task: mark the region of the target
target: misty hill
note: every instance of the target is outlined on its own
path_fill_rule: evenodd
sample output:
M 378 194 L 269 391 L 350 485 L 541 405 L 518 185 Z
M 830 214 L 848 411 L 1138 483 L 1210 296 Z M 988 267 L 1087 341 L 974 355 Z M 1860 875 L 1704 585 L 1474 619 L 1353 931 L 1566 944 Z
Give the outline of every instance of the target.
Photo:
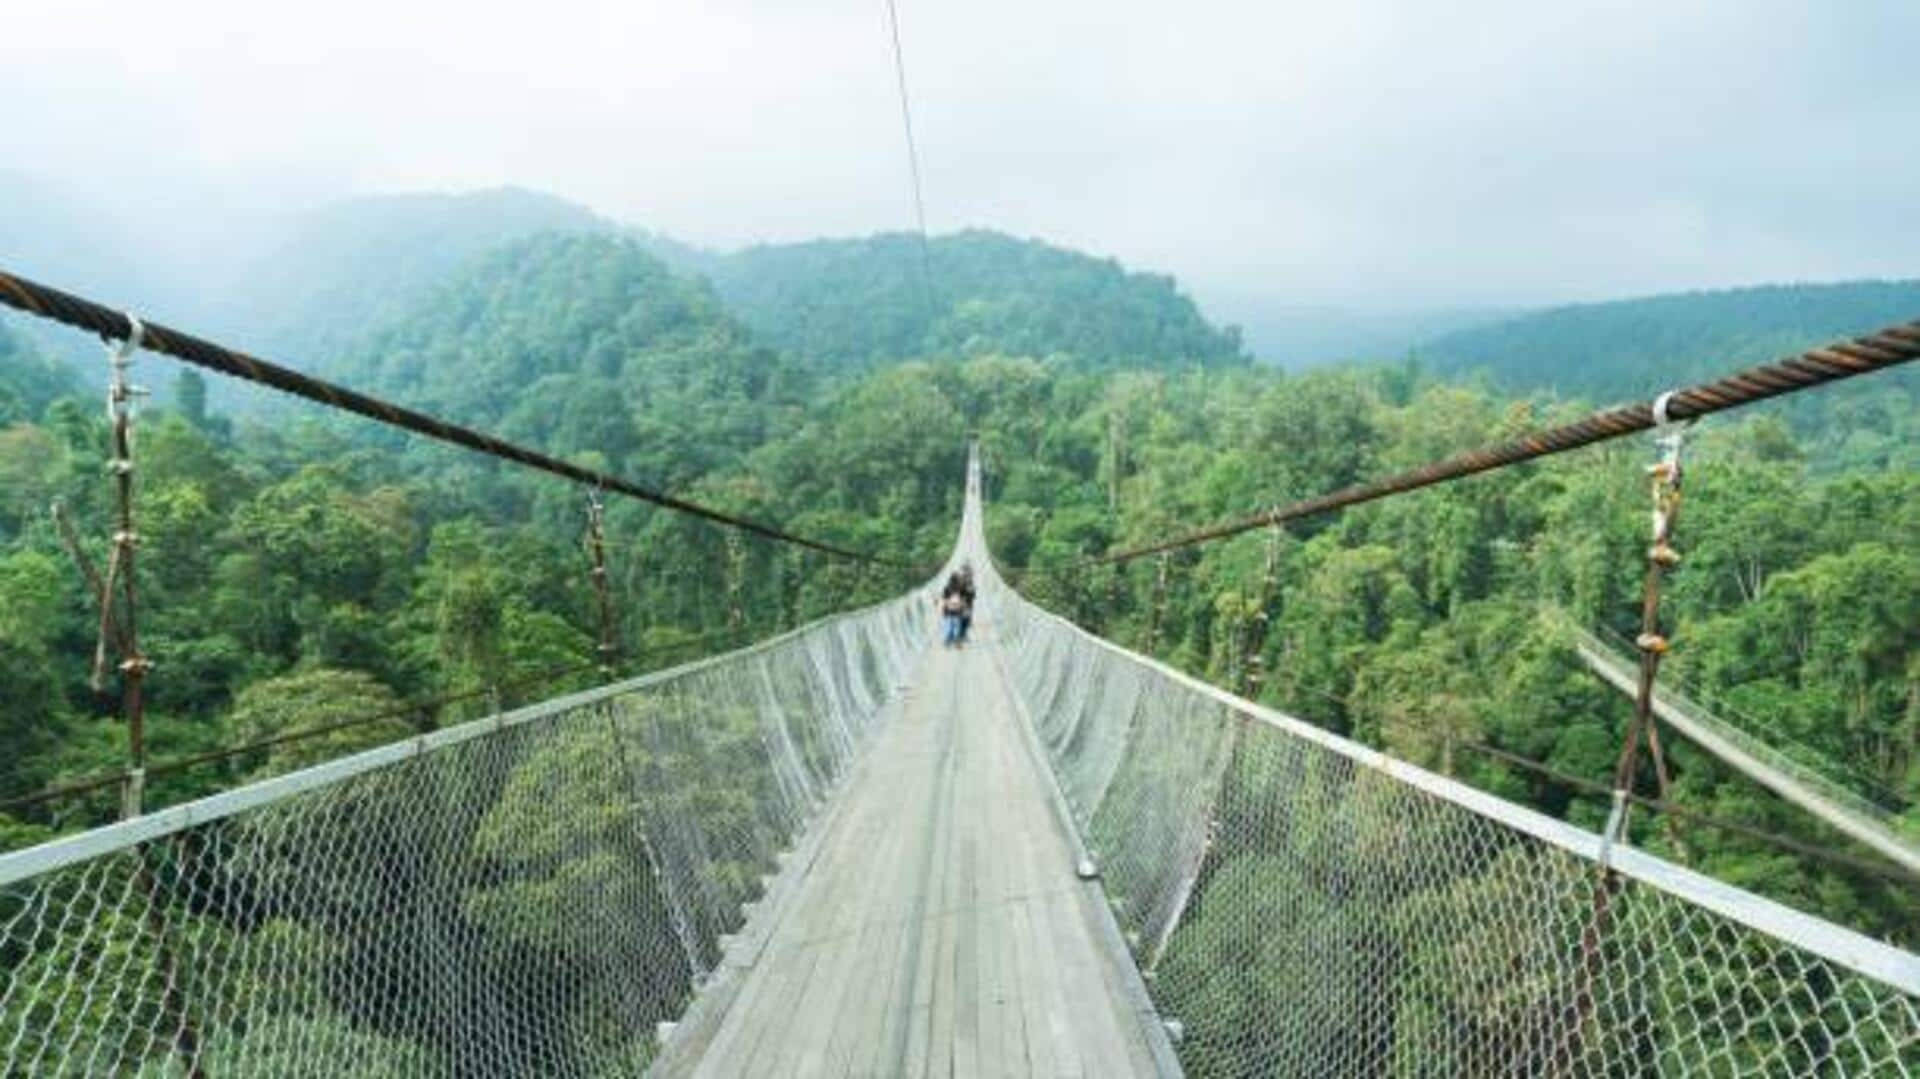
M 465 263 L 508 242 L 544 232 L 610 232 L 618 227 L 581 206 L 550 195 L 510 188 L 455 194 L 408 194 L 350 198 L 291 215 L 282 208 L 221 203 L 204 191 L 148 216 L 128 221 L 80 193 L 0 172 L 0 263 L 49 284 L 142 312 L 153 319 L 318 370 L 331 368 L 330 356 L 371 329 L 398 317 Z M 15 325 L 56 355 L 78 361 L 81 376 L 94 380 L 92 342 L 49 332 L 43 324 Z
M 797 407 L 810 383 L 805 370 L 754 342 L 752 332 L 731 316 L 705 280 L 679 275 L 631 238 L 577 233 L 540 235 L 498 247 L 418 299 L 385 329 L 374 333 L 345 361 L 345 378 L 413 405 L 485 427 L 564 455 L 597 451 L 616 467 L 668 484 L 700 474 L 767 438 L 788 405 Z
M 37 418 L 48 403 L 57 397 L 77 391 L 75 380 L 66 368 L 47 359 L 25 338 L 0 323 L 0 429 L 17 422 Z
M 805 357 L 856 367 L 916 356 L 1004 354 L 1039 357 L 1062 354 L 1098 365 L 1236 364 L 1244 361 L 1238 331 L 1211 326 L 1169 276 L 1129 272 L 1119 262 L 988 231 L 972 230 L 932 239 L 928 253 L 933 287 L 929 298 L 919 237 L 903 233 L 752 247 L 729 255 L 700 252 L 669 243 L 655 243 L 664 258 L 710 277 L 723 300 L 767 343 Z
M 1863 281 L 1828 285 L 1775 285 L 1562 307 L 1440 336 L 1419 351 L 1435 372 L 1449 377 L 1484 371 L 1504 388 L 1523 391 L 1550 390 L 1603 403 L 1648 396 L 1675 386 L 1706 379 L 1842 337 L 1857 335 L 1920 316 L 1920 281 Z
M 512 187 L 460 194 L 410 194 L 356 198 L 333 203 L 299 217 L 259 257 L 239 289 L 231 318 L 259 346 L 314 359 L 359 339 L 370 328 L 399 319 L 467 263 L 508 243 L 542 233 L 605 233 L 617 227 L 584 207 L 553 196 Z
M 118 235 L 117 224 L 55 187 L 27 176 L 0 171 L 0 263 L 12 271 L 72 290 L 89 290 L 99 293 L 123 294 L 128 280 L 139 273 L 138 260 L 127 258 L 127 238 Z
M 1341 362 L 1401 360 L 1423 343 L 1461 330 L 1484 326 L 1514 318 L 1523 312 L 1523 308 L 1406 308 L 1331 307 L 1276 304 L 1269 297 L 1225 294 L 1209 296 L 1209 308 L 1240 327 L 1247 347 L 1258 361 L 1295 370 Z
M 903 234 L 761 246 L 721 255 L 616 223 L 558 196 L 511 188 L 452 194 L 408 194 L 350 198 L 294 215 L 261 206 L 220 205 L 204 195 L 193 205 L 124 227 L 81 195 L 0 173 L 0 203 L 26 211 L 0 216 L 0 253 L 9 265 L 54 284 L 145 312 L 151 317 L 324 373 L 341 371 L 338 360 L 377 330 L 409 316 L 434 290 L 487 253 L 537 234 L 633 235 L 679 271 L 709 277 L 723 300 L 765 343 L 799 357 L 854 368 L 925 355 L 1062 355 L 1099 365 L 1226 364 L 1244 359 L 1238 332 L 1212 326 L 1169 276 L 1129 272 L 1116 261 L 987 231 L 965 232 L 932 240 L 933 302 L 929 305 L 919 237 Z M 35 330 L 28 333 L 62 358 L 87 362 L 89 343 Z

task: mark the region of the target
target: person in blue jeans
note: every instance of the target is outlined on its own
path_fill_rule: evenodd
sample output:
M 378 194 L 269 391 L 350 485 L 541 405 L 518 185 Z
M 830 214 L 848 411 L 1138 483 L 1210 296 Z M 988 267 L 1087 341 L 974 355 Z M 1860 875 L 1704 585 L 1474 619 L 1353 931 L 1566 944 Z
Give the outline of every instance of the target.
M 963 646 L 974 599 L 974 590 L 969 576 L 957 571 L 949 576 L 938 602 L 942 618 L 942 646 L 953 648 Z

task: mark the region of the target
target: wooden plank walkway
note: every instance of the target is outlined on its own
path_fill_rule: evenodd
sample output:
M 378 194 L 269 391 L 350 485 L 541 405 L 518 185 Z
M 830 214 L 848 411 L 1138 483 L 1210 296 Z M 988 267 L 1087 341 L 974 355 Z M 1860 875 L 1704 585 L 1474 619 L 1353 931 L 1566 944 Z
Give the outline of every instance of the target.
M 1050 776 L 1020 724 L 985 624 L 965 651 L 937 650 L 924 665 L 904 709 L 878 737 L 793 856 L 654 1066 L 655 1076 L 1108 1077 L 1161 1074 L 1128 960 L 1094 887 L 1075 878 L 1073 847 L 1055 810 Z

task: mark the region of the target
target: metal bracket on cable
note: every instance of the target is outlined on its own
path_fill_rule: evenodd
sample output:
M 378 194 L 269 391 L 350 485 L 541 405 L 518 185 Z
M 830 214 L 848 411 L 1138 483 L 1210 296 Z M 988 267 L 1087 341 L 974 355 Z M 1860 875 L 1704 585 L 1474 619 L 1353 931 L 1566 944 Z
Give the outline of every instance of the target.
M 1669 390 L 1659 395 L 1652 404 L 1651 411 L 1654 424 L 1653 433 L 1656 445 L 1662 450 L 1662 459 L 1656 467 L 1664 466 L 1671 471 L 1670 482 L 1677 486 L 1680 479 L 1681 458 L 1687 431 L 1697 422 L 1697 418 L 1673 420 L 1668 410 L 1677 391 Z
M 1691 419 L 1676 421 L 1670 417 L 1669 408 L 1676 391 L 1670 390 L 1659 395 L 1652 404 L 1653 436 L 1661 457 L 1646 470 L 1653 481 L 1652 541 L 1648 551 L 1648 558 L 1662 569 L 1670 569 L 1679 563 L 1681 557 L 1669 542 L 1673 524 L 1680 504 L 1683 475 L 1683 456 L 1687 432 L 1697 420 Z M 1643 652 L 1665 652 L 1667 641 L 1657 634 L 1643 633 L 1636 642 Z
M 135 357 L 142 347 L 145 334 L 144 324 L 138 317 L 128 313 L 129 332 L 125 339 L 120 341 L 106 340 L 110 375 L 107 399 L 107 413 L 110 421 L 118 421 L 125 413 L 130 419 L 134 399 L 146 396 L 148 391 L 133 385 L 128 377 Z M 113 467 L 118 471 L 124 466 L 130 468 L 130 463 L 116 460 Z

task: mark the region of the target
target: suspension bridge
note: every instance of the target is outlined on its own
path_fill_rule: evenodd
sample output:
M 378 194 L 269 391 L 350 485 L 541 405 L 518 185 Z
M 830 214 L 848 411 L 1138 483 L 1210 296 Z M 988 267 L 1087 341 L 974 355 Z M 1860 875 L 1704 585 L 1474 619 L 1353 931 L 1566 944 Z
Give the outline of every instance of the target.
M 1100 639 L 1026 600 L 994 567 L 977 456 L 948 566 L 971 562 L 981 583 L 977 640 L 957 652 L 933 645 L 934 582 L 736 651 L 458 725 L 0 857 L 0 1057 L 7 1075 L 1117 1076 L 1122 1075 L 1907 1075 L 1920 1073 L 1920 956 L 1675 865 L 1626 842 L 1631 783 L 1616 788 L 1616 821 L 1593 833 L 1362 746 Z M 1417 470 L 1120 555 L 1136 557 L 1370 500 L 1914 359 L 1920 330 L 1909 325 Z M 592 486 L 839 556 L 851 553 L 570 465 L 2 274 L 0 298 L 19 308 Z M 1654 734 L 1651 686 L 1665 640 L 1643 638 L 1635 739 Z M 1657 524 L 1647 606 L 1654 629 L 1666 531 Z

